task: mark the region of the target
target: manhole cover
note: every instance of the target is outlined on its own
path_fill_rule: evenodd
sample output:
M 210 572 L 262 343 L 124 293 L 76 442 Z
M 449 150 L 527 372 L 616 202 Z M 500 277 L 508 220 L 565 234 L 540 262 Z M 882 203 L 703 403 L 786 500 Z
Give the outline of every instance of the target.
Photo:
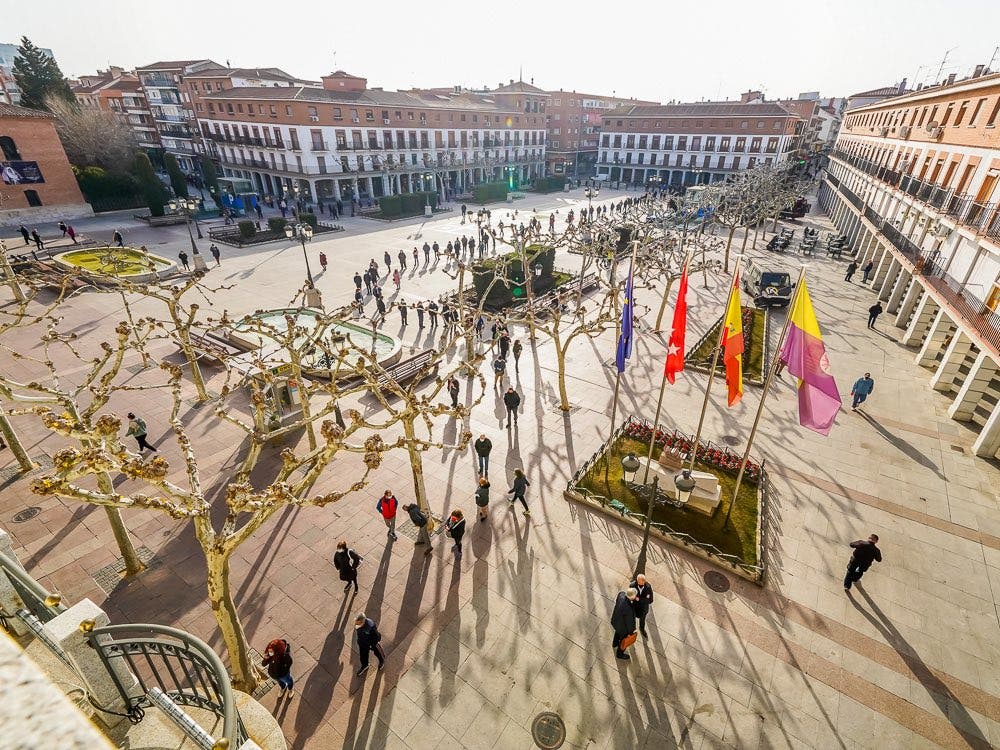
M 707 571 L 703 578 L 706 585 L 713 591 L 721 593 L 728 591 L 730 588 L 730 582 L 726 575 L 716 571 Z
M 965 451 L 964 447 L 959 445 L 952 444 L 951 446 L 950 446 L 953 451 L 960 453 L 964 453 Z
M 545 750 L 555 750 L 563 745 L 566 737 L 566 728 L 564 722 L 558 714 L 551 712 L 544 712 L 537 715 L 533 721 L 531 730 L 536 746 Z
M 12 521 L 15 523 L 23 523 L 37 516 L 41 512 L 41 508 L 35 506 L 31 506 L 19 512 L 13 516 Z
M 741 443 L 740 438 L 734 435 L 726 435 L 721 438 L 722 442 L 728 445 L 735 446 Z

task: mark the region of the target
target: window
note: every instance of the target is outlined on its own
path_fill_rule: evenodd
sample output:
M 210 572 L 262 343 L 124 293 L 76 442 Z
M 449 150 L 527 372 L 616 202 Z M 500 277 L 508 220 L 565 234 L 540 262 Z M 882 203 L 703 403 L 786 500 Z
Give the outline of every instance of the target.
M 617 149 L 621 148 L 622 142 L 622 136 L 619 134 L 615 134 L 614 137 L 613 147 Z
M 773 124 L 772 129 L 777 130 L 781 129 L 781 122 L 776 120 Z
M 310 132 L 313 150 L 322 150 L 325 148 L 322 130 L 318 129 L 312 129 Z
M 741 121 L 740 126 L 741 129 L 747 129 L 748 127 L 748 121 L 743 120 L 745 121 Z
M 746 137 L 737 137 L 734 150 L 736 152 L 745 152 Z
M 716 137 L 711 136 L 706 138 L 705 149 L 707 151 L 715 151 Z
M 243 113 L 244 109 L 242 103 L 238 103 L 237 105 L 237 109 L 239 113 Z
M 652 137 L 651 148 L 653 150 L 660 150 L 660 142 L 661 138 L 659 135 L 655 135 Z
M 759 120 L 758 122 L 757 120 L 756 127 L 759 129 L 763 129 L 765 126 L 765 121 L 763 121 Z
M 234 109 L 232 103 L 226 103 L 227 112 L 230 114 L 234 114 Z M 289 110 L 291 109 L 289 108 L 285 108 Z M 290 114 L 290 111 L 287 113 Z
M 1000 114 L 1000 98 L 999 96 L 995 103 L 986 126 L 987 127 L 995 127 L 997 122 L 998 114 Z
M 43 205 L 37 191 L 30 189 L 24 191 L 25 198 L 29 206 L 34 207 L 39 207 Z
M 274 105 L 270 105 L 269 108 L 269 113 L 272 117 L 276 116 L 277 112 L 276 106 Z
M 286 116 L 291 116 L 292 114 L 292 107 L 289 105 L 285 105 L 285 110 Z
M 769 153 L 776 153 L 779 139 L 776 137 L 769 137 L 767 143 L 766 151 Z
M 368 108 L 365 112 L 365 117 L 366 121 L 371 122 L 373 122 L 375 118 L 374 117 L 374 111 Z
M 318 119 L 318 112 L 317 107 L 313 106 L 308 106 L 307 108 L 309 117 Z
M 679 136 L 677 140 L 677 151 L 687 151 L 687 136 Z
M 633 149 L 635 146 L 635 135 L 629 134 L 626 140 L 626 149 Z
M 978 100 L 978 101 L 974 109 L 969 123 L 969 127 L 973 127 L 976 123 L 980 112 L 982 107 L 986 100 L 986 98 L 982 98 Z
M 691 148 L 692 151 L 701 151 L 701 139 L 700 135 L 692 137 Z
M 750 152 L 760 152 L 761 146 L 761 137 L 756 137 L 751 139 Z
M 673 136 L 664 136 L 663 146 L 663 150 L 669 151 L 673 151 Z

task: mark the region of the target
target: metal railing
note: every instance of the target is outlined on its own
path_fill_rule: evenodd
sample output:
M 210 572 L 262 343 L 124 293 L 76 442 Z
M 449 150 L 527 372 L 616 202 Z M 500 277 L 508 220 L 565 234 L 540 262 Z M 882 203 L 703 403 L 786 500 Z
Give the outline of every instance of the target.
M 229 740 L 231 747 L 240 747 L 248 737 L 236 708 L 233 692 L 227 673 L 219 657 L 202 641 L 179 629 L 149 624 L 127 624 L 96 628 L 90 632 L 89 641 L 108 669 L 108 673 L 130 713 L 153 705 L 149 697 L 150 690 L 157 688 L 178 705 L 208 710 L 223 720 L 223 737 Z M 137 686 L 125 686 L 119 678 L 121 667 L 136 677 Z
M 23 604 L 24 611 L 29 613 L 43 623 L 47 623 L 67 609 L 61 603 L 61 597 L 48 591 L 24 570 L 19 563 L 0 551 L 0 574 L 5 575 Z M 15 613 L 6 613 L 0 612 L 0 619 L 6 620 Z

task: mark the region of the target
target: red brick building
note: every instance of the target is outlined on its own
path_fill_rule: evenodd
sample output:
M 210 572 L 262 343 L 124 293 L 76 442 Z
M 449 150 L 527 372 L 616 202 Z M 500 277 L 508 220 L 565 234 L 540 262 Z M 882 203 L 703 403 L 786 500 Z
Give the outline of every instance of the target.
M 0 103 L 0 203 L 0 224 L 13 225 L 35 221 L 77 217 L 92 214 L 92 209 L 84 200 L 56 131 L 54 118 L 46 112 Z

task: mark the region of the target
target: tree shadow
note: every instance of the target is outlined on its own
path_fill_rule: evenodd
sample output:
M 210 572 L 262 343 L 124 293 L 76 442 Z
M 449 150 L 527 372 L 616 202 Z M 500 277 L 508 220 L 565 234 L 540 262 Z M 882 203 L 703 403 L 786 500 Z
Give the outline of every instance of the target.
M 882 437 L 916 463 L 932 471 L 941 479 L 947 481 L 947 477 L 939 470 L 938 466 L 923 453 L 908 442 L 890 432 L 876 419 L 864 411 L 857 411 L 859 415 L 873 426 Z
M 991 744 L 964 706 L 944 682 L 937 677 L 931 670 L 859 583 L 857 589 L 870 608 L 870 612 L 860 605 L 848 591 L 848 597 L 852 605 L 876 628 L 886 641 L 897 652 L 914 676 L 927 691 L 942 713 L 971 748 L 990 748 Z

